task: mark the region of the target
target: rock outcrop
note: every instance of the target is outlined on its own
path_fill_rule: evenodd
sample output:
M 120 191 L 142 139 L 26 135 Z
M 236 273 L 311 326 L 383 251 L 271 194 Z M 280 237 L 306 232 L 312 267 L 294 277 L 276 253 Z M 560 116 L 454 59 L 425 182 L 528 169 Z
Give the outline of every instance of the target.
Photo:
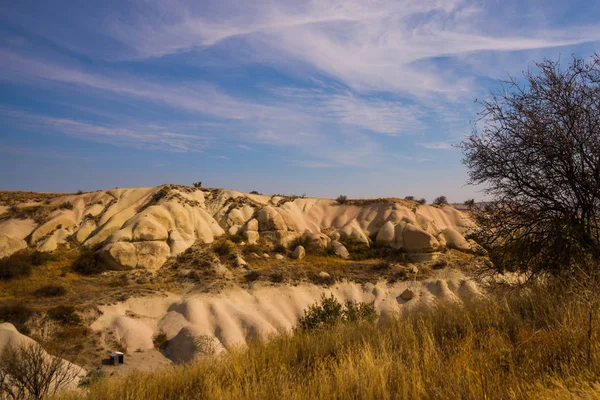
M 155 269 L 160 268 L 168 258 L 178 255 L 197 242 L 210 243 L 223 234 L 241 235 L 246 243 L 255 244 L 261 241 L 287 246 L 298 238 L 308 250 L 323 249 L 333 245 L 338 256 L 346 258 L 350 255 L 342 243 L 349 240 L 369 246 L 372 242 L 418 254 L 435 252 L 447 247 L 463 251 L 476 251 L 463 235 L 474 225 L 468 216 L 448 206 L 436 207 L 403 201 L 361 201 L 360 205 L 347 204 L 341 205 L 326 199 L 254 195 L 219 189 L 209 189 L 170 185 L 157 187 L 128 189 L 118 189 L 58 197 L 38 206 L 45 217 L 36 216 L 35 220 L 12 218 L 5 211 L 0 220 L 0 257 L 4 257 L 28 246 L 44 251 L 53 251 L 62 246 L 100 246 L 99 256 L 116 267 Z

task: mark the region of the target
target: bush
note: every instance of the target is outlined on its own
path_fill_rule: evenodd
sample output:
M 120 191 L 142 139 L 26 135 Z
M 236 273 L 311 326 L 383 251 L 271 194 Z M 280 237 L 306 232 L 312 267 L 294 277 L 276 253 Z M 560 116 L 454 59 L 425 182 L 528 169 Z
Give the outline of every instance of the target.
M 34 291 L 34 295 L 37 297 L 57 297 L 65 295 L 67 291 L 64 286 L 58 285 L 47 285 L 39 288 Z
M 36 266 L 46 265 L 49 261 L 53 261 L 54 257 L 51 253 L 47 252 L 33 251 L 35 252 L 30 253 L 29 256 L 30 261 L 31 265 Z
M 6 257 L 0 260 L 0 280 L 9 280 L 15 278 L 26 277 L 31 274 L 32 268 L 31 260 L 28 255 L 26 251 L 15 253 L 8 257 Z
M 158 350 L 162 349 L 166 346 L 168 342 L 167 338 L 167 334 L 163 332 L 161 332 L 154 335 L 153 339 L 153 343 L 154 347 Z
M 31 318 L 33 314 L 33 310 L 26 305 L 22 304 L 8 304 L 0 306 L 0 322 L 7 322 L 12 323 L 22 334 L 26 334 L 30 331 L 25 327 L 26 322 Z
M 80 252 L 78 257 L 71 266 L 72 270 L 83 275 L 92 275 L 101 273 L 110 270 L 115 269 L 110 267 L 107 263 L 103 262 L 98 255 L 95 248 L 83 248 Z
M 475 205 L 475 200 L 473 199 L 469 199 L 465 200 L 463 204 L 468 207 L 471 208 Z
M 253 190 L 254 191 L 250 191 L 250 194 L 258 195 L 262 194 L 257 191 Z
M 212 247 L 212 251 L 218 255 L 220 256 L 224 256 L 230 254 L 232 250 L 232 246 L 229 242 L 225 241 L 226 242 L 221 242 L 213 245 Z
M 432 204 L 437 205 L 447 205 L 448 203 L 446 196 L 439 196 L 434 199 Z
M 59 305 L 48 310 L 47 315 L 50 319 L 61 323 L 67 325 L 74 325 L 82 323 L 81 317 L 77 314 L 76 309 L 72 306 L 63 305 Z
M 253 253 L 260 254 L 264 252 L 261 246 L 257 244 L 247 244 L 242 248 L 242 252 L 245 254 L 249 254 Z
M 422 198 L 416 201 L 421 205 L 423 205 L 427 203 L 426 199 L 424 198 Z
M 256 271 L 250 271 L 244 276 L 245 280 L 249 282 L 253 282 L 259 279 L 260 279 L 261 275 L 260 272 Z
M 237 235 L 231 235 L 229 238 L 230 241 L 236 244 L 238 244 L 242 242 L 243 240 L 242 236 L 235 234 Z
M 322 295 L 320 304 L 316 303 L 305 310 L 304 314 L 298 321 L 298 325 L 297 329 L 307 331 L 328 327 L 342 323 L 349 323 L 361 321 L 375 322 L 377 315 L 373 305 L 365 303 L 356 303 L 348 301 L 343 305 L 337 301 L 333 294 L 329 297 Z
M 274 247 L 273 251 L 276 253 L 285 254 L 286 250 L 286 248 L 283 244 L 279 243 Z
M 280 273 L 271 273 L 269 276 L 269 280 L 274 283 L 282 283 L 285 279 L 284 275 Z
M 200 181 L 196 182 L 194 182 L 193 185 L 193 187 L 198 188 L 202 188 L 202 182 Z
M 346 195 L 339 195 L 336 199 L 337 203 L 341 205 L 346 203 L 347 201 L 348 200 Z
M 415 197 L 413 196 L 407 196 L 404 198 L 405 200 L 414 201 L 415 199 Z
M 64 202 L 59 205 L 59 209 L 73 210 L 73 205 L 71 203 L 67 202 Z

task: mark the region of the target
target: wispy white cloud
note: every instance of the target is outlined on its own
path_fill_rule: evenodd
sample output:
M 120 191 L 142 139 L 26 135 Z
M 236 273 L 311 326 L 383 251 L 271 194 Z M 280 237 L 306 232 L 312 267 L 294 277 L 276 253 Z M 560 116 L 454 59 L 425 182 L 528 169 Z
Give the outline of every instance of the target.
M 475 7 L 470 2 L 458 0 L 390 1 L 365 2 L 357 0 L 316 0 L 286 3 L 261 1 L 242 4 L 228 1 L 220 2 L 211 13 L 206 8 L 189 2 L 179 1 L 167 3 L 149 2 L 134 19 L 113 19 L 104 32 L 134 50 L 133 57 L 158 57 L 168 54 L 217 46 L 229 39 L 243 40 L 255 60 L 294 60 L 309 65 L 346 83 L 357 90 L 399 91 L 417 96 L 431 95 L 458 96 L 467 94 L 473 89 L 471 79 L 456 72 L 442 69 L 431 63 L 422 63 L 440 57 L 466 55 L 474 52 L 489 51 L 501 52 L 550 48 L 600 40 L 600 31 L 597 26 L 581 26 L 565 28 L 541 28 L 533 25 L 529 31 L 511 29 L 510 20 L 506 21 L 506 30 L 493 34 L 484 31 L 485 20 L 496 16 L 487 14 L 483 6 Z
M 425 148 L 430 149 L 445 150 L 452 149 L 454 148 L 452 143 L 446 142 L 432 142 L 428 143 L 419 143 L 419 145 Z
M 206 138 L 188 134 L 174 133 L 156 126 L 120 127 L 113 127 L 79 121 L 67 118 L 55 118 L 12 109 L 0 108 L 0 119 L 17 121 L 18 125 L 41 131 L 65 134 L 83 139 L 132 147 L 157 149 L 181 152 L 185 151 L 200 152 L 206 144 Z

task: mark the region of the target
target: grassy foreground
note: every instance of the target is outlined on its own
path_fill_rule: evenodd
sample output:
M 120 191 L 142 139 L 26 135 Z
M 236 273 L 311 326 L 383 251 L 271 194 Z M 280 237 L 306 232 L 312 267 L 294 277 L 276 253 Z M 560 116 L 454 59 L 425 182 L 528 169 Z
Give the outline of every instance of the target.
M 358 398 L 397 399 L 431 398 L 442 399 L 600 398 L 600 344 L 598 340 L 600 321 L 596 321 L 596 303 L 566 290 L 548 287 L 507 293 L 461 306 L 444 306 L 435 310 L 380 322 L 378 326 L 367 323 L 343 325 L 320 331 L 282 335 L 266 343 L 251 343 L 246 350 L 239 349 L 216 359 L 205 359 L 186 366 L 179 366 L 153 373 L 131 375 L 125 378 L 104 378 L 92 384 L 88 392 L 65 394 L 65 398 L 112 399 L 195 399 L 207 398 L 300 399 Z M 592 329 L 590 333 L 590 314 L 592 318 Z

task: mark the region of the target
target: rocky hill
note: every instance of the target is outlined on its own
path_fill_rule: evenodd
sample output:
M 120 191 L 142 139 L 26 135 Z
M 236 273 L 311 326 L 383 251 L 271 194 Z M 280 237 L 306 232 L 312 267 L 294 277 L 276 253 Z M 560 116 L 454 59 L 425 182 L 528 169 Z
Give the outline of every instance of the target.
M 416 255 L 430 254 L 448 247 L 470 252 L 475 244 L 462 236 L 474 225 L 468 215 L 449 206 L 421 205 L 413 201 L 397 199 L 350 200 L 341 203 L 335 200 L 290 196 L 250 194 L 228 190 L 199 188 L 171 185 L 157 187 L 104 190 L 78 194 L 35 197 L 33 202 L 25 197 L 18 203 L 0 205 L 0 259 L 29 246 L 45 253 L 54 251 L 60 246 L 97 249 L 98 255 L 106 262 L 115 266 L 157 270 L 171 257 L 182 253 L 196 242 L 210 243 L 222 235 L 241 235 L 246 242 L 288 246 L 299 238 L 305 245 L 323 248 L 334 247 L 338 254 L 346 254 L 339 240 L 351 237 L 360 243 L 388 246 Z M 1 199 L 11 198 L 4 193 Z

